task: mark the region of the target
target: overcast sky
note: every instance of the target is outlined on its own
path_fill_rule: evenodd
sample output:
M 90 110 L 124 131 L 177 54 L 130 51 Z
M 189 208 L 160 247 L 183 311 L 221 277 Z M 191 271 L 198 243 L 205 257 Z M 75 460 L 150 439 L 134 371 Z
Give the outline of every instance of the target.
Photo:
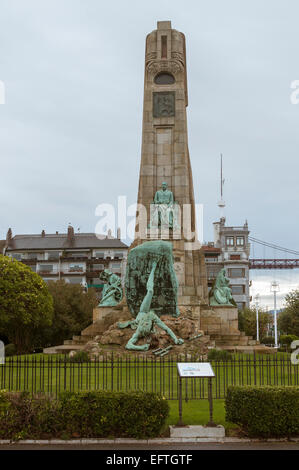
M 4 238 L 9 226 L 14 233 L 65 232 L 69 222 L 83 232 L 94 231 L 96 222 L 95 209 L 99 203 L 115 203 L 118 195 L 127 195 L 129 205 L 136 201 L 138 184 L 141 144 L 145 35 L 155 29 L 157 20 L 172 20 L 172 27 L 186 33 L 189 99 L 188 116 L 189 147 L 193 173 L 196 202 L 204 204 L 204 239 L 213 240 L 212 222 L 219 218 L 219 154 L 224 156 L 226 215 L 228 224 L 241 225 L 247 218 L 252 236 L 290 248 L 298 250 L 299 105 L 290 104 L 291 83 L 299 78 L 299 4 L 297 0 L 205 0 L 153 0 L 149 2 L 133 0 L 108 2 L 100 0 L 1 0 L 0 17 L 0 77 L 6 88 L 6 103 L 0 106 L 1 203 L 0 238 Z M 299 270 L 291 272 L 251 272 L 254 289 L 266 292 L 273 276 L 289 287 L 299 286 Z M 283 257 L 282 253 L 260 251 L 255 247 L 255 257 Z

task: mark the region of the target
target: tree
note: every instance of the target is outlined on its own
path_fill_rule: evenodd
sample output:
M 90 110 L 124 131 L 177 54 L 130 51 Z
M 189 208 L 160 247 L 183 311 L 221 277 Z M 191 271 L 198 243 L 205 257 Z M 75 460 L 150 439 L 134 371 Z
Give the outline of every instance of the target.
M 71 339 L 73 335 L 78 334 L 92 322 L 92 313 L 93 309 L 98 303 L 95 289 L 89 289 L 86 293 L 82 286 L 78 284 L 74 284 L 66 283 L 63 279 L 55 282 L 51 280 L 48 284 L 49 291 L 53 299 L 54 309 L 53 325 L 45 333 L 41 339 L 42 346 L 58 345 L 63 343 L 64 339 Z
M 291 334 L 299 336 L 299 289 L 291 291 L 291 292 L 285 296 L 286 305 L 283 311 L 279 314 L 278 321 L 278 327 L 283 333 L 287 335 Z
M 256 324 L 256 310 L 252 308 L 245 308 L 244 310 L 240 311 L 238 315 L 239 323 L 239 330 L 244 331 L 247 336 L 251 336 L 256 338 L 257 325 Z M 261 338 L 266 335 L 267 327 L 270 322 L 271 316 L 265 311 L 259 308 L 258 312 L 259 322 L 259 337 Z
M 53 300 L 49 292 L 46 284 L 40 276 L 35 273 L 27 266 L 22 263 L 17 261 L 12 258 L 0 255 L 0 333 L 8 338 L 9 342 L 15 344 L 18 353 L 30 352 L 33 349 L 36 337 L 41 331 L 52 323 L 53 307 Z

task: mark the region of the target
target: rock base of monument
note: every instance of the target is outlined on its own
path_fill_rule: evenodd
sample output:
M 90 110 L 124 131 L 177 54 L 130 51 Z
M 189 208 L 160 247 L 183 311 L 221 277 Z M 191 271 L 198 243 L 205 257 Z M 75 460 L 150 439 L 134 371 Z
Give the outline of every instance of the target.
M 156 333 L 151 335 L 150 342 L 150 347 L 148 351 L 127 350 L 125 346 L 135 331 L 130 328 L 118 329 L 118 322 L 132 320 L 132 316 L 124 299 L 119 305 L 112 307 L 96 307 L 93 312 L 93 323 L 83 330 L 80 335 L 74 336 L 72 340 L 66 340 L 63 345 L 44 349 L 44 352 L 49 354 L 60 353 L 66 354 L 72 351 L 86 350 L 93 359 L 112 351 L 117 354 L 143 354 L 149 357 L 155 357 L 154 350 L 170 348 L 166 354 L 171 355 L 184 354 L 188 360 L 197 355 L 206 359 L 208 350 L 215 347 L 239 352 L 251 352 L 255 350 L 259 352 L 272 352 L 272 349 L 264 346 L 258 346 L 256 341 L 238 330 L 238 310 L 234 307 L 219 306 L 213 307 L 206 305 L 199 306 L 191 297 L 185 296 L 178 299 L 184 301 L 179 306 L 180 316 L 177 318 L 167 315 L 160 316 L 162 320 L 175 334 L 179 338 L 184 340 L 183 345 L 176 345 L 165 331 L 156 327 Z M 137 344 L 146 344 L 146 339 L 142 338 Z
M 67 353 L 71 351 L 84 350 L 90 353 L 91 358 L 95 358 L 110 351 L 118 354 L 144 354 L 148 357 L 152 356 L 155 357 L 154 350 L 169 348 L 167 354 L 182 354 L 186 355 L 187 359 L 198 355 L 205 358 L 209 348 L 215 347 L 215 342 L 200 329 L 199 316 L 199 312 L 194 310 L 199 307 L 185 305 L 179 306 L 180 314 L 178 318 L 168 315 L 162 315 L 160 318 L 174 333 L 179 338 L 183 339 L 184 343 L 180 345 L 175 345 L 173 341 L 165 331 L 155 325 L 155 332 L 148 338 L 142 338 L 138 341 L 138 345 L 146 344 L 149 340 L 150 347 L 148 351 L 127 350 L 125 347 L 134 332 L 130 327 L 122 329 L 118 328 L 118 323 L 134 319 L 124 301 L 116 307 L 98 307 L 93 310 L 93 323 L 83 330 L 80 336 L 74 336 L 72 340 L 66 340 L 63 345 L 43 351 L 50 353 Z
M 180 345 L 176 345 L 165 331 L 156 326 L 154 331 L 149 338 L 141 338 L 136 345 L 150 344 L 149 351 L 127 350 L 126 345 L 134 332 L 130 327 L 122 329 L 118 328 L 118 322 L 120 322 L 133 319 L 126 305 L 122 305 L 116 312 L 114 308 L 109 308 L 98 307 L 94 312 L 94 323 L 81 332 L 81 336 L 89 339 L 93 335 L 93 339 L 87 341 L 83 348 L 90 353 L 92 359 L 97 357 L 106 352 L 111 351 L 122 354 L 146 354 L 147 357 L 155 356 L 155 351 L 167 349 L 167 354 L 183 354 L 190 358 L 194 356 L 199 356 L 206 357 L 209 348 L 215 344 L 210 340 L 209 336 L 204 334 L 199 327 L 199 321 L 192 317 L 192 310 L 186 306 L 180 307 L 180 317 L 176 318 L 169 315 L 162 315 L 160 318 L 175 334 L 179 338 L 183 339 L 184 343 Z

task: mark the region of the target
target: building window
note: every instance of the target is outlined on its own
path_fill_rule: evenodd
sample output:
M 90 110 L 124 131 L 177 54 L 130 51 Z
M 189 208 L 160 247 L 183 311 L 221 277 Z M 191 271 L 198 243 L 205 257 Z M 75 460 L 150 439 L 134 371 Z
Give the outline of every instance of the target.
M 226 246 L 234 246 L 234 238 L 233 236 L 230 236 L 226 237 Z
M 123 257 L 123 252 L 115 252 L 114 257 L 115 258 L 117 258 L 122 259 Z
M 240 295 L 244 294 L 245 286 L 243 285 L 233 285 L 231 286 L 232 294 L 235 295 Z
M 104 270 L 104 264 L 93 264 L 92 269 L 94 271 L 99 271 Z
M 38 254 L 36 253 L 28 253 L 28 259 L 31 260 L 36 260 L 38 258 Z
M 54 252 L 49 252 L 48 255 L 48 259 L 51 260 L 59 260 L 60 254 L 58 251 L 52 251 Z
M 245 303 L 243 302 L 236 302 L 236 303 L 238 310 L 244 310 L 245 306 Z
M 48 265 L 44 264 L 40 266 L 39 271 L 41 273 L 52 273 L 53 271 L 53 265 Z
M 121 265 L 121 263 L 111 263 L 111 268 L 116 269 L 120 269 Z
M 228 276 L 231 278 L 241 278 L 245 276 L 245 270 L 242 268 L 230 268 L 228 271 Z
M 236 245 L 239 246 L 244 246 L 245 242 L 244 244 L 244 237 L 242 236 L 237 236 L 236 239 Z
M 207 271 L 208 280 L 214 280 L 217 276 L 219 272 L 219 268 L 211 269 L 209 266 L 209 269 Z
M 104 252 L 96 252 L 95 255 L 96 259 L 97 258 L 103 259 L 104 257 Z
M 82 277 L 72 277 L 68 279 L 68 282 L 71 284 L 81 284 L 83 281 Z
M 20 261 L 22 258 L 22 254 L 18 253 L 14 253 L 11 255 L 13 259 Z
M 205 260 L 207 262 L 213 263 L 217 263 L 218 262 L 218 258 L 216 257 L 206 257 Z
M 231 256 L 230 254 L 230 259 L 233 260 L 240 260 L 240 255 L 232 254 Z

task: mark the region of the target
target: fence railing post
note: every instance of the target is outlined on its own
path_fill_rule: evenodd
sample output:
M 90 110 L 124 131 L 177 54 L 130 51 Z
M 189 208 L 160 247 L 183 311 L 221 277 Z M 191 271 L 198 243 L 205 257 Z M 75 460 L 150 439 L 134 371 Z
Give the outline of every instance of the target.
M 114 385 L 113 381 L 114 371 L 114 360 L 113 353 L 112 351 L 111 358 L 111 391 L 113 391 Z
M 67 363 L 66 356 L 65 354 L 64 361 L 64 391 L 66 391 L 66 383 L 67 367 Z

